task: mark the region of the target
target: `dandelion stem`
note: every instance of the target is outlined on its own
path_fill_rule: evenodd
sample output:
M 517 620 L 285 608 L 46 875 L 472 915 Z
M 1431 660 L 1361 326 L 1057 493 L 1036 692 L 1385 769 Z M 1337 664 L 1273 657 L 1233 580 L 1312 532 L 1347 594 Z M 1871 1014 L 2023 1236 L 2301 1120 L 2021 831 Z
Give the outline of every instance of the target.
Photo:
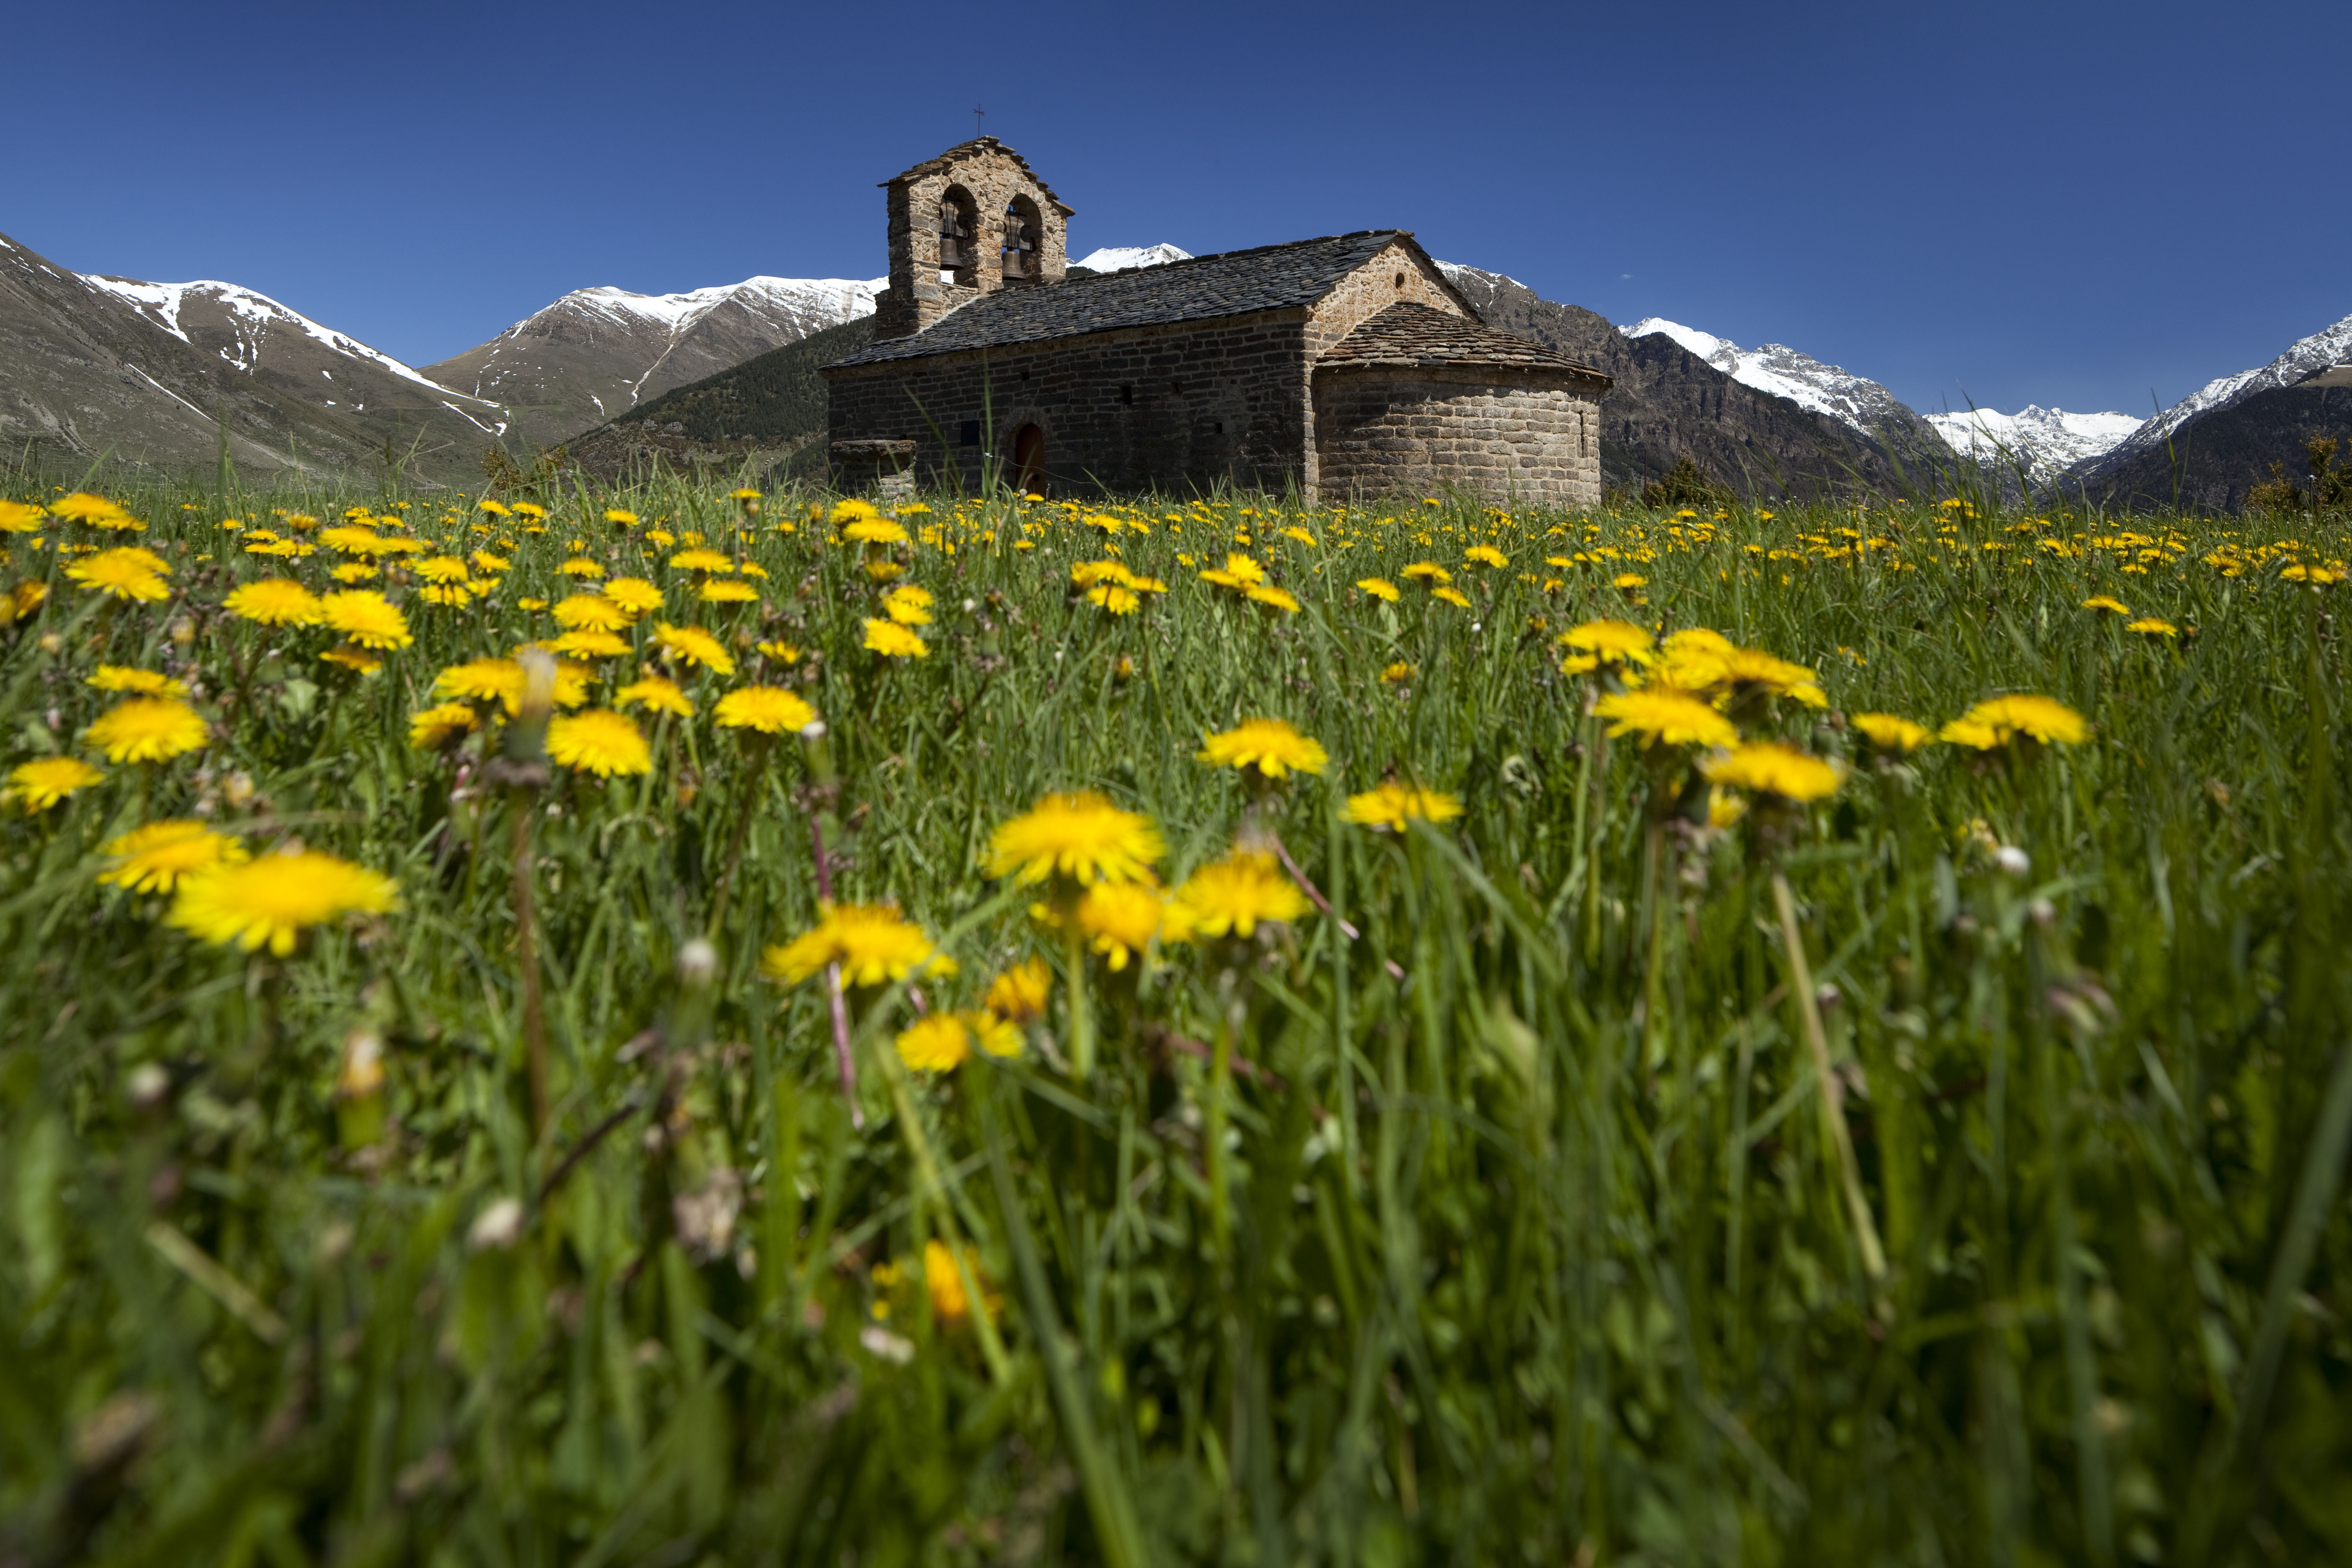
M 1792 895 L 1783 871 L 1774 870 L 1773 892 L 1791 973 L 1790 987 L 1795 994 L 1817 1078 L 1822 1129 L 1836 1156 L 1843 1193 L 1853 1224 L 1864 1269 L 1874 1285 L 1885 1280 L 1887 1268 L 1878 1232 L 1863 1187 L 1843 1104 L 1843 1083 L 1832 1068 L 1818 1004 L 1796 919 Z
M 1073 1076 L 1081 1085 L 1090 1079 L 1095 1058 L 1095 1033 L 1087 983 L 1083 938 L 1074 921 L 1066 926 L 1066 949 L 1068 972 L 1067 1005 L 1071 1035 Z
M 839 965 L 836 961 L 826 965 L 825 983 L 840 1086 L 854 1128 L 862 1131 L 865 1124 L 856 1095 L 856 1076 Z M 832 896 L 830 871 L 821 821 L 812 811 L 810 826 L 816 878 L 821 900 L 830 902 Z
M 533 793 L 519 787 L 511 792 L 513 809 L 512 848 L 512 891 L 517 924 L 518 958 L 522 993 L 522 1023 L 531 1100 L 533 1141 L 544 1139 L 549 1122 L 550 1098 L 541 981 L 536 955 L 531 837 Z

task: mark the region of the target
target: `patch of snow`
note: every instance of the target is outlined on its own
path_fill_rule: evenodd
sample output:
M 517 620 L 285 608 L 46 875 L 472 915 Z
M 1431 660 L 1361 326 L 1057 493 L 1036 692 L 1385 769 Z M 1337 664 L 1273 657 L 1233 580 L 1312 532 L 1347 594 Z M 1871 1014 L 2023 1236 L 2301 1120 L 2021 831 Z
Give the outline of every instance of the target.
M 1161 243 L 1145 247 L 1117 247 L 1098 248 L 1072 264 L 1102 273 L 1151 267 L 1191 258 L 1191 254 L 1171 244 Z
M 102 275 L 81 275 L 88 285 L 129 301 L 139 312 L 184 342 L 190 342 L 185 331 L 180 327 L 178 316 L 187 285 L 153 284 L 133 279 Z
M 494 426 L 485 424 L 471 414 L 457 405 L 444 399 L 443 405 L 484 431 L 494 436 L 502 436 L 506 427 L 504 420 L 499 422 Z
M 1484 283 L 1507 283 L 1517 284 L 1517 280 L 1507 276 L 1480 268 L 1437 259 L 1436 264 L 1448 279 L 1460 287 L 1465 278 Z
M 2200 390 L 2140 425 L 2126 439 L 2116 445 L 2106 456 L 2112 461 L 2163 444 L 2167 437 L 2193 418 L 2232 406 L 2263 392 L 2296 384 L 2339 363 L 2352 353 L 2352 315 L 2293 344 L 2266 365 L 2214 379 Z
M 675 294 L 646 295 L 606 285 L 576 289 L 509 330 L 507 336 L 518 335 L 541 316 L 567 310 L 624 320 L 651 321 L 664 327 L 673 341 L 714 310 L 731 301 L 755 309 L 762 305 L 829 317 L 833 325 L 874 312 L 876 295 L 887 287 L 887 277 L 875 279 L 795 279 L 759 276 L 733 285 L 705 288 Z
M 1884 385 L 1784 345 L 1770 343 L 1745 350 L 1732 341 L 1662 318 L 1651 317 L 1619 329 L 1630 339 L 1655 334 L 1664 336 L 1737 381 L 1837 420 L 1866 436 L 1875 437 L 1889 425 L 1906 423 L 1917 417 Z
M 2132 435 L 2145 421 L 2122 413 L 2080 414 L 2031 405 L 2013 416 L 1981 408 L 1927 416 L 1958 454 L 1990 468 L 2011 470 L 2022 466 L 2032 485 L 2045 485 L 2071 465 L 2105 455 Z

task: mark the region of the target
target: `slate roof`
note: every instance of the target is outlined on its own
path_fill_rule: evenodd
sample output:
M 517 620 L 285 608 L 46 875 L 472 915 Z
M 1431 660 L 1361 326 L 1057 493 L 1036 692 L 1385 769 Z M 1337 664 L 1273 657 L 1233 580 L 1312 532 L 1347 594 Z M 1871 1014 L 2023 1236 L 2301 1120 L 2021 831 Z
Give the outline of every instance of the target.
M 1207 320 L 1308 305 L 1326 294 L 1342 279 L 1400 238 L 1412 245 L 1411 232 L 1385 228 L 1200 257 L 1162 265 L 995 291 L 962 306 L 918 334 L 879 342 L 836 363 L 848 367 L 1130 328 Z
M 1449 364 L 1495 365 L 1569 371 L 1610 383 L 1608 374 L 1546 346 L 1415 301 L 1399 301 L 1366 320 L 1321 356 L 1320 363 L 1344 363 L 1412 367 Z

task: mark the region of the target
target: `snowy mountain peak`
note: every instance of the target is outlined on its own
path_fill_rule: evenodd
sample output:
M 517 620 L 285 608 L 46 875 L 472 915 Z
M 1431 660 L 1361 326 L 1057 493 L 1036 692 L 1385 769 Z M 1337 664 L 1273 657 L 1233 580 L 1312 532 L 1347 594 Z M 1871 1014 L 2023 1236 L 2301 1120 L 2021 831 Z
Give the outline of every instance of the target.
M 731 303 L 764 312 L 781 312 L 824 318 L 828 325 L 872 313 L 875 295 L 887 286 L 887 279 L 799 279 L 757 276 L 733 285 L 709 287 L 672 294 L 646 295 L 607 285 L 575 289 L 509 330 L 508 336 L 524 335 L 533 323 L 552 315 L 584 314 L 623 321 L 656 323 L 674 337 L 682 334 L 712 311 Z
M 1874 438 L 1888 426 L 1910 425 L 1917 416 L 1881 384 L 1779 343 L 1746 350 L 1728 340 L 1662 318 L 1651 317 L 1619 329 L 1629 339 L 1663 334 L 1733 379 L 1830 417 Z
M 2138 417 L 2120 413 L 2078 414 L 2031 405 L 2013 416 L 1984 408 L 1927 416 L 1955 451 L 1986 467 L 2005 469 L 2022 465 L 2032 486 L 2047 484 L 2070 465 L 2102 456 L 2131 436 L 2143 423 Z
M 84 274 L 84 283 L 129 303 L 140 316 L 183 342 L 194 346 L 184 316 L 191 305 L 211 305 L 227 317 L 232 340 L 216 350 L 222 362 L 248 373 L 261 365 L 265 339 L 274 327 L 296 332 L 332 353 L 355 358 L 438 395 L 446 390 L 406 364 L 345 334 L 332 331 L 270 297 L 237 285 L 216 280 L 199 280 L 183 283 L 155 283 L 107 275 Z
M 1071 264 L 1098 273 L 1105 273 L 1160 265 L 1191 258 L 1191 254 L 1171 244 L 1163 243 L 1146 247 L 1118 247 L 1099 248 Z

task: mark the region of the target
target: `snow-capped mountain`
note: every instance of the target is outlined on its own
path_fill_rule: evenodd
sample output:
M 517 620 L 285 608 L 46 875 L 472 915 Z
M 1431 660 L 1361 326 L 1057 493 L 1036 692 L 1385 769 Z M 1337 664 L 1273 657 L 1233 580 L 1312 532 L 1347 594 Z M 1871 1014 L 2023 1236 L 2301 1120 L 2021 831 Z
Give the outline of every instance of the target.
M 626 413 L 640 403 L 824 330 L 873 312 L 875 295 L 888 279 L 801 279 L 756 276 L 739 284 L 652 296 L 606 286 L 575 289 L 488 342 L 423 369 L 435 381 L 508 406 L 520 437 L 547 447 Z
M 5 397 L 0 399 L 0 443 L 51 448 L 61 458 L 87 459 L 110 451 L 123 461 L 184 468 L 216 462 L 225 439 L 233 461 L 264 470 L 373 468 L 392 451 L 414 478 L 472 468 L 481 447 L 503 432 L 506 416 L 495 404 L 451 392 L 411 367 L 255 289 L 224 282 L 155 283 L 113 276 L 76 274 L 0 236 L 0 365 L 7 366 Z
M 1070 264 L 1099 273 L 1105 273 L 1159 265 L 1191 258 L 1191 254 L 1171 244 L 1163 243 L 1146 247 L 1102 247 Z
M 1907 426 L 1918 416 L 1881 384 L 1779 343 L 1746 350 L 1728 340 L 1661 318 L 1651 317 L 1619 329 L 1630 339 L 1661 332 L 1735 380 L 1838 420 L 1870 437 L 1891 425 Z
M 2294 385 L 2352 356 L 2352 315 L 2322 331 L 2296 342 L 2266 365 L 2220 377 L 2138 426 L 2128 437 L 2114 446 L 2089 472 L 2103 472 L 2138 454 L 2163 447 L 2168 437 L 2189 422 L 2225 410 L 2261 394 Z
M 2136 416 L 2118 413 L 2077 414 L 2031 405 L 2014 416 L 1982 408 L 1926 416 L 1956 452 L 1986 467 L 2011 473 L 2021 465 L 2032 486 L 2046 485 L 2072 465 L 2102 456 L 2121 443 L 2146 422 Z

